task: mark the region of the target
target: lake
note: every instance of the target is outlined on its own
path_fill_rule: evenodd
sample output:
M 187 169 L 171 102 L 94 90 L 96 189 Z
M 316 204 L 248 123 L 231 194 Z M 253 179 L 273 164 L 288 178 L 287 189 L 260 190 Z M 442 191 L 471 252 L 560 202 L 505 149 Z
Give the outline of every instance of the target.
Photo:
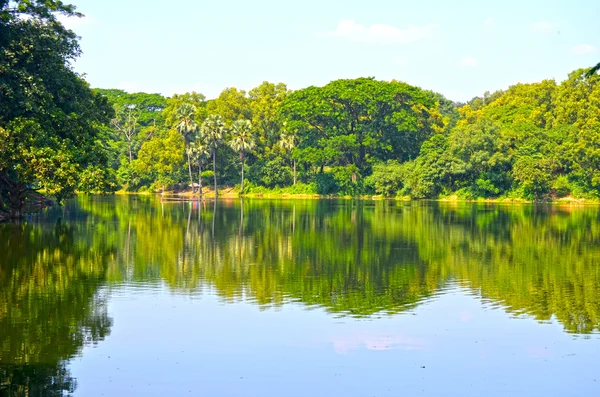
M 600 395 L 600 212 L 597 206 L 516 205 L 418 202 L 309 200 L 305 201 L 231 200 L 196 202 L 163 201 L 155 196 L 82 196 L 18 224 L 0 224 L 0 395 L 31 396 L 383 396 L 499 396 Z

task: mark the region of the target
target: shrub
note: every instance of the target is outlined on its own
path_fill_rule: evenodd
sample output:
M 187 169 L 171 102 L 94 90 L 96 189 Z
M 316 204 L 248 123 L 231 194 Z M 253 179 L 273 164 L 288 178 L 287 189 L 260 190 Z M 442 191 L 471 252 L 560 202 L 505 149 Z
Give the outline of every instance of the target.
M 338 191 L 338 186 L 335 178 L 333 174 L 329 173 L 318 173 L 315 178 L 315 185 L 317 194 L 326 195 L 333 194 Z
M 365 187 L 376 194 L 381 194 L 387 197 L 396 196 L 403 186 L 403 166 L 396 161 L 389 161 L 386 163 L 378 163 L 373 166 L 373 173 L 365 179 Z
M 359 172 L 358 168 L 353 165 L 348 166 L 340 167 L 333 167 L 332 171 L 337 187 L 337 193 L 344 195 L 348 195 L 353 196 L 359 195 L 363 190 L 363 186 Z

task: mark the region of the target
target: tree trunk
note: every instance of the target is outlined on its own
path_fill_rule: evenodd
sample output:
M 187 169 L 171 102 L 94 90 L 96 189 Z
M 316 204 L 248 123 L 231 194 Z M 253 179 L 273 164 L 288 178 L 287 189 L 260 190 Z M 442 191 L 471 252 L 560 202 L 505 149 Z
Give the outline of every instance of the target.
M 199 161 L 198 166 L 198 172 L 199 190 L 199 196 L 201 196 L 203 195 L 202 182 L 202 163 L 203 162 Z
M 293 184 L 295 187 L 297 180 L 296 161 L 296 159 L 295 158 L 293 161 Z
M 8 191 L 10 204 L 10 218 L 15 219 L 21 218 L 24 214 L 23 212 L 25 204 L 25 193 L 26 189 L 24 184 L 18 182 L 10 185 Z
M 189 173 L 190 183 L 192 190 L 192 194 L 194 193 L 193 180 L 192 173 L 190 156 L 189 151 L 186 150 L 188 162 L 188 167 Z
M 244 172 L 245 160 L 243 151 L 239 153 L 242 161 L 242 165 L 241 180 L 241 194 L 245 193 L 244 192 Z
M 218 196 L 217 180 L 216 171 L 216 152 L 213 148 L 213 178 L 214 182 L 215 198 L 219 197 Z
M 132 144 L 130 140 L 128 143 L 129 160 L 129 163 L 132 164 Z

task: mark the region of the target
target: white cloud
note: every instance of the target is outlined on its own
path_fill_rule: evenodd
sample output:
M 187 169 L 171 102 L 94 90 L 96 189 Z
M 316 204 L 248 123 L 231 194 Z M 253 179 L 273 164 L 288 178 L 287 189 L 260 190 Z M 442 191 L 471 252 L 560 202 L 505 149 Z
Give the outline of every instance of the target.
M 551 23 L 547 21 L 539 21 L 541 22 L 537 22 L 532 25 L 532 30 L 536 33 L 546 35 L 552 33 L 555 29 L 554 25 Z
M 472 57 L 468 56 L 460 60 L 458 63 L 459 66 L 465 68 L 473 68 L 479 66 L 479 64 L 478 60 Z
M 585 55 L 590 54 L 597 53 L 600 49 L 590 44 L 578 44 L 571 48 L 571 52 L 574 54 L 579 55 Z
M 430 24 L 422 26 L 416 26 L 410 25 L 405 29 L 400 29 L 390 25 L 380 24 L 375 24 L 368 26 L 359 24 L 352 20 L 341 20 L 335 31 L 326 33 L 326 36 L 336 37 L 348 40 L 354 42 L 370 44 L 407 44 L 431 38 L 434 34 L 439 25 L 435 24 Z

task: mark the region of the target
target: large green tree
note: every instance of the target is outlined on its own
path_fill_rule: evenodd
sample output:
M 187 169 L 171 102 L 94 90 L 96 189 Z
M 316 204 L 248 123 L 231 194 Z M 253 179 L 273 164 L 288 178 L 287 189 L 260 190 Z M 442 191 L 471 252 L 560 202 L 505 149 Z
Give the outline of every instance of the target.
M 351 80 L 336 80 L 323 87 L 311 87 L 291 93 L 281 106 L 281 113 L 289 129 L 298 131 L 300 154 L 304 162 L 315 163 L 321 167 L 325 165 L 338 166 L 352 165 L 362 171 L 366 171 L 374 160 L 398 159 L 404 161 L 415 158 L 423 141 L 437 131 L 443 128 L 443 121 L 438 109 L 438 104 L 430 94 L 410 85 L 398 82 L 385 82 L 367 78 Z
M 104 183 L 107 176 L 104 171 L 107 159 L 105 144 L 99 140 L 101 125 L 107 124 L 112 115 L 112 110 L 105 99 L 93 92 L 85 81 L 72 70 L 71 64 L 80 52 L 77 36 L 58 22 L 56 15 L 61 14 L 72 17 L 80 16 L 73 7 L 58 1 L 21 0 L 17 1 L 0 0 L 0 115 L 0 218 L 19 217 L 23 215 L 28 197 L 37 189 L 44 189 L 60 202 L 74 193 L 85 170 L 95 169 L 99 172 L 88 172 L 89 179 L 83 189 Z M 94 175 L 100 176 L 94 181 Z

